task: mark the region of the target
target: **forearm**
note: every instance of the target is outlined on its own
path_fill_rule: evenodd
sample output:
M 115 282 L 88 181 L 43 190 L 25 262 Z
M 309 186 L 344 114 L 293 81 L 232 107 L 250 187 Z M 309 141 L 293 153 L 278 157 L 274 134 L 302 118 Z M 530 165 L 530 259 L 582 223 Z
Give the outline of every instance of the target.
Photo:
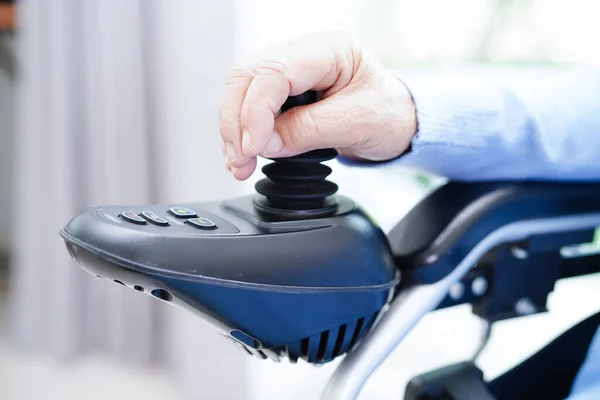
M 600 71 L 595 72 L 563 73 L 543 76 L 535 74 L 524 79 L 506 79 L 504 83 L 481 77 L 450 78 L 445 76 L 407 79 L 406 82 L 413 96 L 417 113 L 418 127 L 410 151 L 392 162 L 432 172 L 454 180 L 473 181 L 515 179 L 550 180 L 600 180 Z

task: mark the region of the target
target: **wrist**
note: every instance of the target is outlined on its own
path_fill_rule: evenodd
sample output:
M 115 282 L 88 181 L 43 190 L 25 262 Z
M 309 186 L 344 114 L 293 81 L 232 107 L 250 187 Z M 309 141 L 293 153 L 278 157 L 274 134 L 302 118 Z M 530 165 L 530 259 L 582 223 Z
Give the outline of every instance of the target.
M 412 150 L 414 140 L 417 134 L 419 125 L 417 110 L 415 100 L 413 95 L 410 89 L 406 83 L 400 78 L 398 78 L 401 84 L 405 87 L 407 94 L 407 112 L 408 124 L 406 133 L 408 142 L 405 149 L 399 156 L 400 157 L 408 153 Z
M 402 156 L 410 152 L 413 146 L 413 141 L 418 131 L 418 116 L 416 103 L 409 87 L 403 79 L 390 71 L 394 84 L 399 86 L 399 100 L 395 102 L 396 106 L 396 120 L 393 131 L 395 152 L 387 161 L 393 160 Z

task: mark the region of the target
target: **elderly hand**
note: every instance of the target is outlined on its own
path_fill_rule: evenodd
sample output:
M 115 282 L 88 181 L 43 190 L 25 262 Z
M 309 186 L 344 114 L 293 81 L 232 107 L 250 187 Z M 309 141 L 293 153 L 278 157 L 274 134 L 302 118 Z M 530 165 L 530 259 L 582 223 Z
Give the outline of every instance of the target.
M 407 149 L 416 130 L 416 120 L 414 106 L 408 90 L 400 80 L 364 52 L 360 47 L 344 36 L 334 33 L 324 33 L 304 36 L 259 52 L 247 60 L 232 66 L 228 74 L 223 98 L 220 107 L 220 132 L 223 140 L 222 149 L 226 159 L 226 166 L 239 181 L 249 178 L 256 168 L 256 156 L 273 158 L 290 156 L 321 148 L 336 148 L 340 154 L 353 158 L 382 161 L 397 157 Z M 323 99 L 311 105 L 296 107 L 279 115 L 279 109 L 288 97 L 300 94 L 309 90 L 317 90 L 323 93 Z

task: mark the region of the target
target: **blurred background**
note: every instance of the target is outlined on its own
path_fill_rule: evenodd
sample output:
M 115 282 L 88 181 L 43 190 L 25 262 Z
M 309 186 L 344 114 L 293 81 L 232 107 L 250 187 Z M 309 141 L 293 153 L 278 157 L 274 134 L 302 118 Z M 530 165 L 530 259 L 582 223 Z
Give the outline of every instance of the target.
M 139 293 L 89 277 L 71 262 L 57 231 L 73 215 L 92 205 L 216 200 L 251 192 L 258 175 L 244 183 L 235 182 L 223 169 L 217 125 L 217 108 L 227 67 L 244 53 L 308 32 L 337 28 L 355 35 L 386 66 L 406 74 L 476 74 L 499 70 L 511 76 L 582 66 L 599 66 L 600 13 L 594 0 L 322 0 L 286 1 L 266 0 L 87 0 L 28 0 L 13 2 L 0 0 L 0 399 L 120 399 L 225 400 L 316 399 L 336 363 L 318 368 L 305 365 L 277 365 L 247 357 L 194 318 Z M 467 307 L 435 312 L 423 321 L 367 384 L 361 399 L 400 399 L 407 380 L 416 374 L 472 355 L 482 329 Z M 561 282 L 551 299 L 551 313 L 500 323 L 480 361 L 488 376 L 496 376 L 542 346 L 559 332 L 594 311 L 600 297 L 598 276 Z M 426 192 L 442 183 L 444 179 L 406 170 L 352 170 L 335 164 L 333 177 L 342 192 L 359 200 L 387 230 Z M 386 189 L 381 199 L 371 194 Z

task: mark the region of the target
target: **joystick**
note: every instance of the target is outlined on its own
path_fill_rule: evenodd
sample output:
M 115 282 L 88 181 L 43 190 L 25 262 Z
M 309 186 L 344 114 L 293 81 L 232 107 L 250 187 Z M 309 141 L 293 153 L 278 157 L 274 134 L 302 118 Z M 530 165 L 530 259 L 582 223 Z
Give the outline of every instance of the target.
M 292 157 L 274 159 L 262 169 L 267 177 L 256 184 L 257 193 L 221 201 L 200 203 L 137 205 L 112 205 L 91 207 L 70 220 L 60 232 L 71 255 L 83 269 L 100 278 L 120 284 L 197 315 L 206 321 L 225 337 L 252 355 L 277 361 L 287 359 L 292 362 L 302 359 L 310 363 L 326 363 L 350 351 L 370 331 L 384 306 L 389 302 L 399 281 L 399 272 L 395 266 L 385 234 L 356 203 L 337 192 L 337 185 L 326 180 L 333 170 L 321 163 L 336 157 L 335 149 L 321 149 Z M 318 96 L 315 91 L 287 99 L 281 111 L 316 101 Z
M 291 157 L 270 159 L 274 162 L 263 166 L 262 171 L 267 178 L 258 181 L 254 188 L 261 196 L 255 199 L 255 206 L 262 211 L 278 215 L 287 219 L 320 217 L 334 213 L 337 207 L 337 200 L 333 195 L 337 192 L 338 186 L 334 183 L 325 179 L 332 173 L 331 168 L 321 163 L 336 158 L 338 152 L 334 149 L 319 149 Z M 289 97 L 281 108 L 281 112 L 285 112 L 294 107 L 313 103 L 318 100 L 319 93 L 315 91 L 309 91 L 300 95 Z

